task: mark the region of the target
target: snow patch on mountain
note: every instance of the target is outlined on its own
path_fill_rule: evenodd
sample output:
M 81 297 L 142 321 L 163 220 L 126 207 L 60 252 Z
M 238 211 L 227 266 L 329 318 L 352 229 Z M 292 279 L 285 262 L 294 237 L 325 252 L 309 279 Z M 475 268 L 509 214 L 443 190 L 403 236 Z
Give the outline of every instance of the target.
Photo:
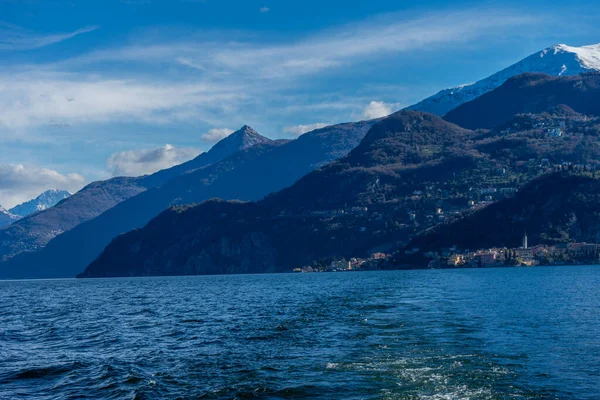
M 498 87 L 511 77 L 528 72 L 544 73 L 555 76 L 572 75 L 593 71 L 600 71 L 600 44 L 578 47 L 574 47 L 563 44 L 559 44 L 545 49 L 530 56 L 486 78 L 474 83 L 462 85 L 443 90 L 432 96 L 406 109 L 428 112 L 438 115 L 443 115 L 462 104 L 472 100 Z
M 12 214 L 24 217 L 39 211 L 42 211 L 52 207 L 61 201 L 71 196 L 70 192 L 63 190 L 51 189 L 44 192 L 34 199 L 16 206 L 9 210 Z

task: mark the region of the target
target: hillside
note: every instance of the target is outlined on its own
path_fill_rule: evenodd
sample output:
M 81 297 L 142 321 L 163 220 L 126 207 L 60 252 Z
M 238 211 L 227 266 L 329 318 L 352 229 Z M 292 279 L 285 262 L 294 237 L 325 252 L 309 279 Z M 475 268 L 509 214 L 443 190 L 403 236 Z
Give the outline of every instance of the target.
M 467 84 L 443 90 L 407 109 L 433 113 L 437 115 L 443 115 L 463 104 L 473 100 L 495 89 L 512 77 L 525 73 L 540 73 L 552 76 L 570 76 L 587 72 L 600 71 L 600 44 L 578 47 L 574 47 L 561 44 L 537 52 L 514 64 L 488 77 L 471 84 Z
M 600 73 L 588 73 L 574 76 L 555 77 L 543 74 L 524 74 L 512 78 L 496 89 L 460 106 L 446 114 L 444 118 L 449 121 L 469 129 L 490 129 L 505 123 L 517 114 L 530 113 L 542 113 L 561 105 L 567 106 L 578 113 L 590 116 L 600 116 Z
M 392 251 L 402 246 L 418 233 L 441 222 L 453 220 L 471 209 L 474 203 L 478 207 L 510 195 L 523 184 L 545 172 L 562 168 L 563 159 L 591 168 L 596 165 L 600 150 L 597 145 L 600 132 L 598 120 L 570 119 L 557 109 L 558 114 L 525 115 L 516 117 L 522 125 L 514 122 L 520 130 L 509 133 L 502 131 L 478 132 L 468 131 L 430 114 L 405 111 L 394 114 L 374 125 L 361 143 L 345 157 L 307 175 L 292 186 L 255 203 L 238 203 L 211 201 L 195 206 L 170 208 L 145 226 L 116 238 L 83 273 L 83 277 L 269 272 L 286 271 L 319 260 L 366 256 L 375 251 Z M 540 120 L 551 126 L 564 124 L 571 133 L 560 137 L 549 137 L 545 129 L 537 127 Z
M 346 154 L 358 144 L 375 121 L 367 121 L 330 126 L 305 134 L 293 141 L 274 141 L 264 142 L 237 153 L 221 161 L 182 175 L 162 185 L 139 194 L 87 222 L 52 240 L 45 249 L 39 252 L 23 255 L 0 265 L 0 277 L 71 277 L 82 271 L 103 249 L 117 235 L 143 226 L 154 217 L 172 205 L 197 203 L 215 197 L 230 199 L 257 200 L 270 193 L 290 185 L 314 169 Z
M 88 185 L 72 196 L 55 206 L 26 217 L 0 231 L 0 263 L 23 252 L 29 252 L 38 250 L 46 245 L 50 240 L 84 222 L 94 218 L 117 204 L 138 194 L 148 189 L 162 184 L 175 177 L 188 171 L 197 169 L 223 159 L 237 151 L 245 149 L 256 143 L 267 143 L 271 140 L 261 136 L 249 127 L 244 127 L 216 144 L 210 151 L 201 154 L 194 159 L 183 164 L 142 177 L 119 177 L 92 183 Z
M 407 262 L 407 256 L 403 255 L 404 250 L 418 248 L 420 254 L 454 246 L 461 249 L 479 249 L 495 247 L 519 248 L 524 232 L 528 235 L 530 245 L 544 244 L 549 245 L 572 242 L 600 243 L 600 174 L 576 174 L 569 172 L 558 172 L 543 176 L 527 184 L 514 197 L 497 202 L 477 211 L 473 212 L 454 222 L 440 225 L 414 238 L 396 257 L 396 264 L 400 265 Z M 419 259 L 411 256 L 412 262 Z

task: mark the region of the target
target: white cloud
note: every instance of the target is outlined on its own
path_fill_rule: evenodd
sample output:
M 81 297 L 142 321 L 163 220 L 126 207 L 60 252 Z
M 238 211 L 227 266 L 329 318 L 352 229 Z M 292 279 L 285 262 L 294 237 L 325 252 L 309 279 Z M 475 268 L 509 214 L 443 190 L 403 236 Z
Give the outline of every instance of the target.
M 368 119 L 374 119 L 383 117 L 387 116 L 391 114 L 398 109 L 399 105 L 396 103 L 387 103 L 380 101 L 371 101 L 364 109 L 362 114 L 363 118 Z
M 208 131 L 208 132 L 201 136 L 201 140 L 208 143 L 215 143 L 223 139 L 233 133 L 234 131 L 230 129 L 226 128 L 213 128 Z
M 284 133 L 297 137 L 305 133 L 328 126 L 331 124 L 323 123 L 313 123 L 315 124 L 300 125 L 292 126 L 288 126 L 283 128 Z
M 112 154 L 107 161 L 107 166 L 111 171 L 113 176 L 140 176 L 148 174 L 180 164 L 193 158 L 199 154 L 198 149 L 186 148 L 177 148 L 167 143 L 166 145 L 158 148 L 127 151 Z
M 90 32 L 96 30 L 98 27 L 86 27 L 72 32 L 49 34 L 43 34 L 30 31 L 15 25 L 0 22 L 0 50 L 8 51 L 15 50 L 27 50 L 40 48 L 67 40 L 81 34 Z
M 44 191 L 53 188 L 67 190 L 71 192 L 75 192 L 81 188 L 85 182 L 84 177 L 76 173 L 62 174 L 54 170 L 33 165 L 13 164 L 0 165 L 0 203 L 7 209 L 37 196 Z
M 258 10 L 262 13 L 266 13 L 270 11 L 270 8 L 265 6 L 266 7 L 262 7 Z

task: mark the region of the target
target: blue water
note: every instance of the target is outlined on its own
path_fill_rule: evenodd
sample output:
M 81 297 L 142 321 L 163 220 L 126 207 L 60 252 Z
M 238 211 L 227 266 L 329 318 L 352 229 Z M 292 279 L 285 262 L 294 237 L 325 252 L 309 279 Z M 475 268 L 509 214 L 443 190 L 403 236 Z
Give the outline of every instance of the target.
M 596 399 L 600 393 L 600 267 L 551 267 L 472 270 L 414 271 L 122 279 L 0 282 L 0 399 L 36 399 L 97 398 L 129 399 L 199 398 L 460 399 Z

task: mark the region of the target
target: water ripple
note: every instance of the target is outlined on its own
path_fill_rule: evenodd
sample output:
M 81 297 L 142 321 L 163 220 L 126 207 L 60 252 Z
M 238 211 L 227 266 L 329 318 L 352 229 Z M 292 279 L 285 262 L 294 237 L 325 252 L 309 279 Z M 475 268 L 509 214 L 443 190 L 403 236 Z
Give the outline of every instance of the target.
M 186 398 L 226 399 L 232 398 L 455 399 L 593 399 L 600 390 L 599 291 L 600 269 L 591 267 L 565 268 L 387 272 L 371 273 L 232 276 L 97 280 L 0 282 L 0 398 L 64 399 L 69 398 L 143 399 Z

